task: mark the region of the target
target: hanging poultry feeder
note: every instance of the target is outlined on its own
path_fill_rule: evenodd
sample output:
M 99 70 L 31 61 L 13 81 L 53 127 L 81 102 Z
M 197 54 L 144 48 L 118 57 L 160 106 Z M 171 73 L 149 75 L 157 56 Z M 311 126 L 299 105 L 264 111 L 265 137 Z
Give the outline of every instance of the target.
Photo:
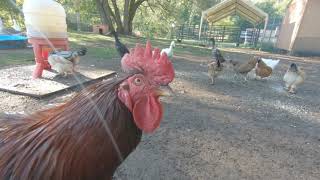
M 25 23 L 27 30 L 28 42 L 33 45 L 34 56 L 35 56 L 36 67 L 33 73 L 33 78 L 38 78 L 42 77 L 43 70 L 47 70 L 51 69 L 51 68 L 47 60 L 48 58 L 49 52 L 55 49 L 62 50 L 67 50 L 69 49 L 67 32 L 66 15 L 65 11 L 62 5 L 52 0 L 25 0 L 23 7 L 23 11 L 25 19 Z

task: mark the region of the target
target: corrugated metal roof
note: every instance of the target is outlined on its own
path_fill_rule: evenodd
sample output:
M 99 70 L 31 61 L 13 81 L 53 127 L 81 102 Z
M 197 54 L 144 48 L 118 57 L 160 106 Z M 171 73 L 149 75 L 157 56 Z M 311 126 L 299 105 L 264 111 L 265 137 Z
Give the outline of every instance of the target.
M 218 21 L 228 16 L 233 15 L 238 15 L 247 20 L 253 24 L 257 24 L 265 20 L 266 17 L 268 17 L 267 13 L 266 13 L 247 0 L 226 0 L 202 12 L 204 18 L 208 21 L 213 23 Z

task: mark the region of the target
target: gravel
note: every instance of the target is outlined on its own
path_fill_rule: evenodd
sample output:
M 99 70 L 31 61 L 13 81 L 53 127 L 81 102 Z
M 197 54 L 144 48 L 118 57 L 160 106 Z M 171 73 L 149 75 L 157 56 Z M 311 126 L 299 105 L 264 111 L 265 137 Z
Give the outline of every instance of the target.
M 176 72 L 176 80 L 171 84 L 176 93 L 174 97 L 163 99 L 165 111 L 164 118 L 160 128 L 153 134 L 145 134 L 138 148 L 128 157 L 115 174 L 115 179 L 226 179 L 291 179 L 319 179 L 320 175 L 320 104 L 319 91 L 320 87 L 319 76 L 320 60 L 305 61 L 301 58 L 287 58 L 281 61 L 271 78 L 263 80 L 235 81 L 227 74 L 219 77 L 214 85 L 210 85 L 205 68 L 199 64 L 207 59 L 183 55 L 173 59 Z M 40 100 L 0 92 L 0 98 L 3 102 L 0 106 L 0 112 L 30 112 L 45 107 L 49 104 L 59 103 L 73 96 L 73 91 L 68 94 Z M 286 69 L 293 60 L 307 70 L 307 81 L 300 87 L 295 95 L 287 94 L 283 89 L 282 77 Z M 108 61 L 90 61 L 89 66 L 93 64 L 98 67 L 117 70 L 119 65 L 119 59 L 115 59 Z M 246 59 L 248 55 L 232 53 L 228 56 L 240 61 Z

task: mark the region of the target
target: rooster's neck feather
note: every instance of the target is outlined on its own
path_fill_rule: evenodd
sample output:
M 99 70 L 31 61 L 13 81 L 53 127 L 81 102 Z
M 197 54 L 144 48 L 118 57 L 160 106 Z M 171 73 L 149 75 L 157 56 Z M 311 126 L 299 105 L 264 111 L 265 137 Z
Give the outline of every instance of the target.
M 34 179 L 98 179 L 111 176 L 121 161 L 133 151 L 140 141 L 142 133 L 136 126 L 131 113 L 121 101 L 117 98 L 117 89 L 120 83 L 128 77 L 124 77 L 108 81 L 100 82 L 84 90 L 69 101 L 63 105 L 27 116 L 20 117 L 14 116 L 0 117 L 0 127 L 5 127 L 5 130 L 0 131 L 0 177 L 24 177 Z M 116 150 L 101 121 L 106 121 L 120 152 L 123 158 L 118 157 Z M 104 118 L 100 119 L 99 114 Z

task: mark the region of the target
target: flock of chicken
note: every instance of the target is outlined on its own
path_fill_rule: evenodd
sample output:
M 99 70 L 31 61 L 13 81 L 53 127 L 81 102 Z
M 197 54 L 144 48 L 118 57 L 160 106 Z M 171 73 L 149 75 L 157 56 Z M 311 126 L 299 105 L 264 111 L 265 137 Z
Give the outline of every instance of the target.
M 12 114 L 0 115 L 0 175 L 1 179 L 19 180 L 36 180 L 51 179 L 55 180 L 102 179 L 112 179 L 114 173 L 117 168 L 124 160 L 137 146 L 141 140 L 142 132 L 150 133 L 159 127 L 163 114 L 163 109 L 159 97 L 173 94 L 169 84 L 173 81 L 175 74 L 173 66 L 168 56 L 172 56 L 175 43 L 171 43 L 170 48 L 161 50 L 157 48 L 153 49 L 149 40 L 144 48 L 139 45 L 129 51 L 119 40 L 117 34 L 113 32 L 116 41 L 115 46 L 121 57 L 122 74 L 110 79 L 98 82 L 83 90 L 68 101 L 55 107 L 35 112 L 31 114 Z M 262 78 L 270 76 L 274 67 L 260 57 L 255 57 L 244 63 L 225 60 L 218 49 L 214 48 L 213 53 L 216 61 L 209 64 L 209 73 L 213 81 L 228 65 L 237 73 L 246 74 L 255 68 L 256 75 Z M 59 74 L 64 75 L 74 72 L 74 66 L 79 62 L 79 57 L 86 54 L 86 48 L 71 52 L 53 52 L 49 57 L 49 62 Z M 302 83 L 304 79 L 304 72 L 292 63 L 284 78 L 289 92 L 294 92 L 297 85 Z M 278 63 L 273 62 L 274 66 Z
M 279 60 L 266 59 L 261 57 L 255 56 L 243 63 L 231 60 L 225 60 L 221 53 L 219 49 L 215 47 L 214 39 L 211 39 L 213 47 L 212 50 L 213 61 L 207 64 L 208 68 L 208 74 L 211 80 L 211 84 L 214 84 L 215 78 L 219 76 L 225 69 L 234 71 L 235 75 L 243 75 L 245 80 L 247 81 L 247 74 L 252 71 L 254 71 L 257 79 L 265 78 L 271 76 L 274 69 L 278 64 Z M 81 49 L 77 51 L 56 51 L 52 52 L 48 58 L 48 61 L 52 68 L 58 72 L 58 74 L 65 76 L 69 73 L 75 73 L 75 66 L 79 63 L 80 57 L 85 55 L 87 51 L 86 47 Z M 289 93 L 295 93 L 298 85 L 302 84 L 305 79 L 305 72 L 299 67 L 294 63 L 292 63 L 285 74 L 283 78 L 285 83 L 285 87 Z M 116 32 L 114 31 L 110 33 L 115 37 L 115 46 L 121 58 L 126 54 L 130 52 L 125 45 L 121 43 Z M 162 49 L 161 54 L 166 53 L 169 58 L 173 57 L 173 48 L 175 47 L 175 43 L 176 42 L 172 41 L 169 48 Z
M 213 45 L 212 54 L 214 61 L 207 64 L 208 68 L 208 74 L 211 80 L 211 84 L 215 84 L 214 83 L 215 78 L 219 76 L 225 70 L 230 70 L 234 72 L 235 76 L 242 75 L 247 82 L 247 76 L 249 72 L 254 71 L 255 77 L 257 79 L 262 79 L 271 76 L 274 69 L 279 63 L 281 61 L 277 60 L 267 59 L 257 56 L 255 56 L 243 63 L 231 60 L 225 60 L 221 53 L 219 49 L 214 46 Z M 302 84 L 305 79 L 305 72 L 294 63 L 292 63 L 285 74 L 283 78 L 285 85 L 285 89 L 290 93 L 295 93 L 298 85 Z

